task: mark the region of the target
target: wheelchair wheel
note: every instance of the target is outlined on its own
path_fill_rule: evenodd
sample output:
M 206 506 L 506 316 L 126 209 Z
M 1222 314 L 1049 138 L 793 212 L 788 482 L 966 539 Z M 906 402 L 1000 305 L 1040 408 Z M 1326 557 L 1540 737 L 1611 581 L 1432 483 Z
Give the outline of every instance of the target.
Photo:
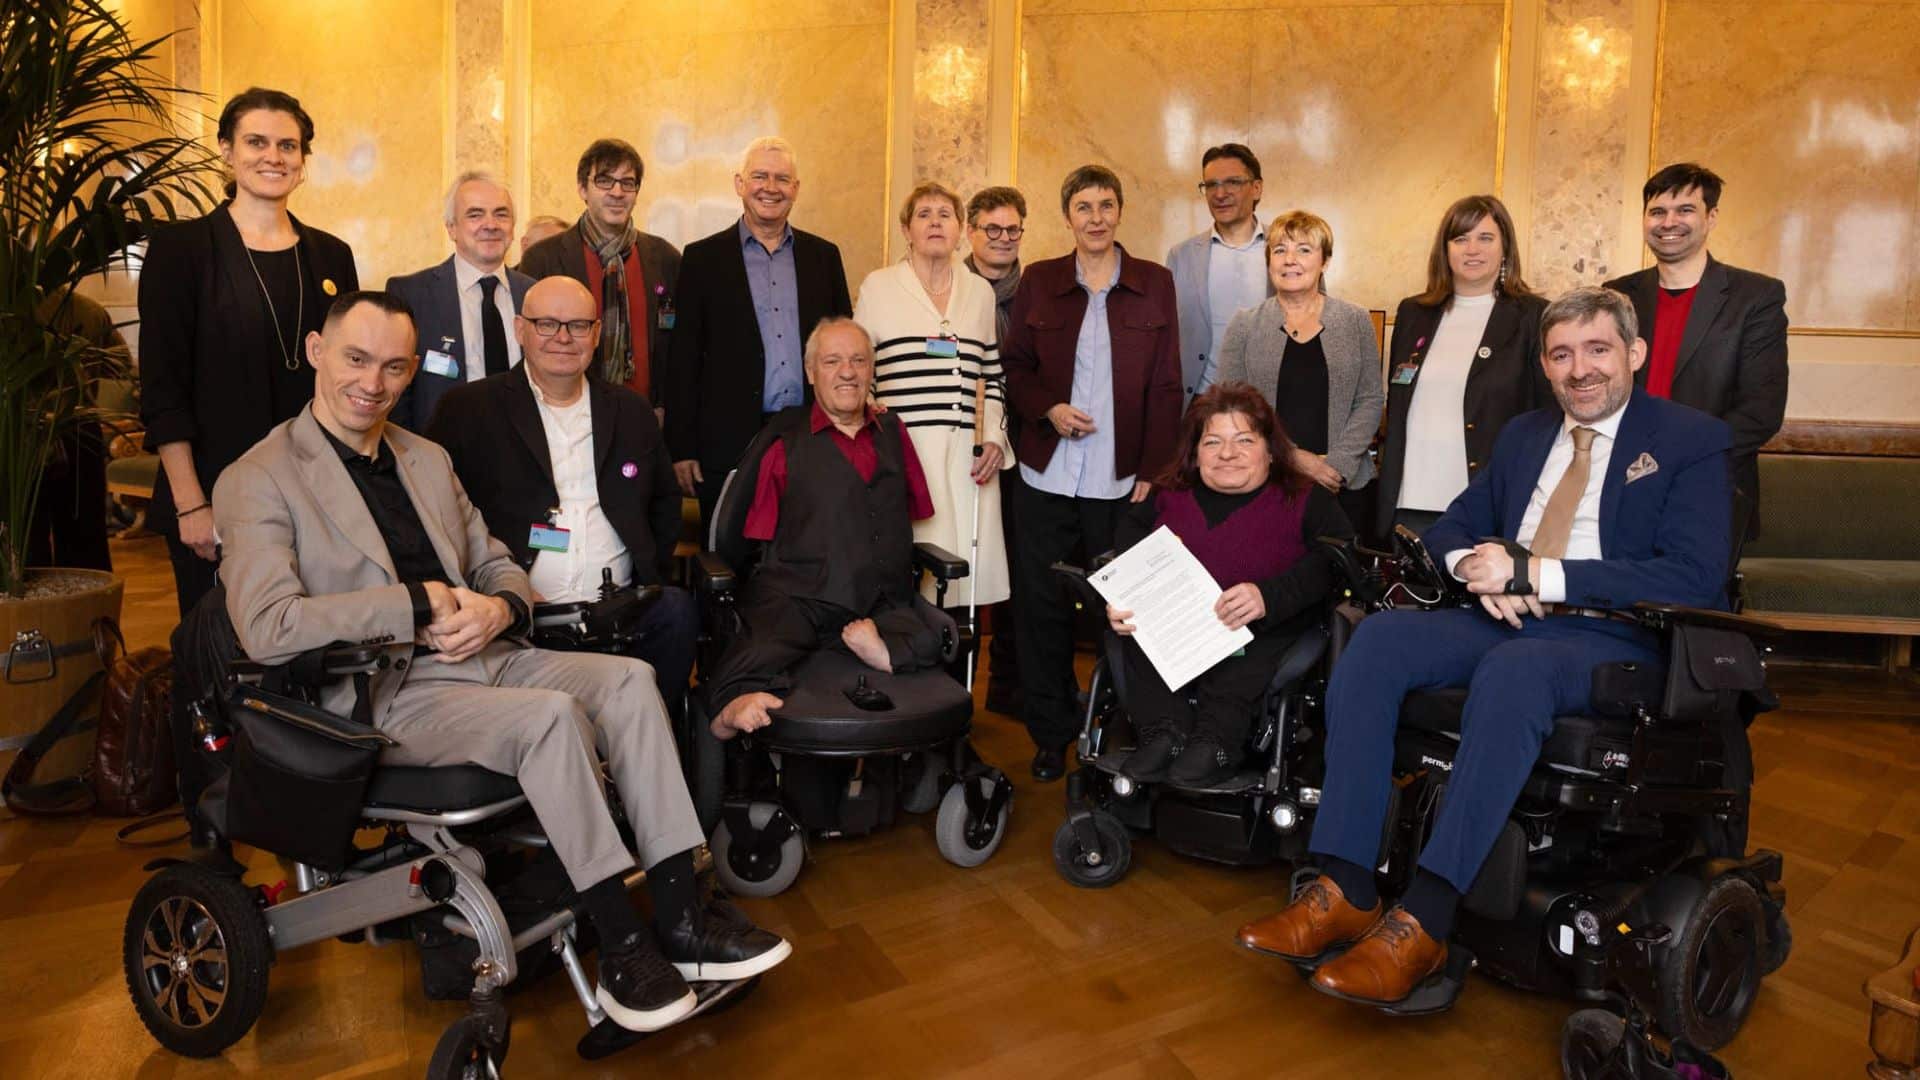
M 978 867 L 992 857 L 1004 839 L 1010 812 L 1010 797 L 984 820 L 975 822 L 967 805 L 966 786 L 974 784 L 983 798 L 992 799 L 997 786 L 1008 782 L 994 771 L 985 774 L 963 780 L 950 786 L 940 801 L 935 826 L 936 845 L 941 855 L 954 865 L 964 868 Z
M 123 964 L 127 987 L 143 1024 L 166 1049 L 187 1057 L 212 1057 L 247 1034 L 265 1007 L 272 950 L 267 927 L 251 890 L 240 881 L 190 862 L 164 867 L 135 896 L 123 932 Z
M 1563 1025 L 1561 1036 L 1561 1066 L 1564 1080 L 1602 1080 L 1615 1074 L 1608 1066 L 1624 1037 L 1625 1027 L 1623 1018 L 1606 1009 L 1590 1008 L 1580 1010 L 1570 1015 Z
M 734 859 L 736 844 L 752 841 L 734 837 L 723 818 L 712 832 L 710 843 L 716 875 L 727 890 L 738 895 L 758 898 L 774 896 L 788 889 L 797 878 L 805 860 L 804 838 L 798 830 L 790 832 L 772 852 L 761 853 L 757 859 Z M 748 809 L 749 824 L 756 830 L 764 828 L 779 809 L 777 803 L 755 802 Z
M 1091 822 L 1097 837 L 1097 851 L 1084 846 L 1070 819 L 1057 830 L 1053 843 L 1053 857 L 1057 871 L 1070 883 L 1083 888 L 1103 888 L 1113 885 L 1125 875 L 1131 862 L 1131 836 L 1124 824 L 1110 814 L 1095 811 L 1091 813 Z
M 493 1080 L 500 1076 L 500 1067 L 509 1052 L 510 1028 L 501 1029 L 496 1047 L 488 1048 L 486 1019 L 480 1016 L 468 1015 L 457 1020 L 446 1029 L 436 1045 L 427 1069 L 427 1080 Z
M 1749 882 L 1730 874 L 1713 880 L 1695 905 L 1674 941 L 1668 947 L 1659 972 L 1660 1026 L 1671 1039 L 1683 1039 L 1706 1051 L 1719 1050 L 1735 1037 L 1755 1002 L 1762 971 L 1764 919 L 1761 902 Z
M 1761 970 L 1763 975 L 1771 974 L 1783 966 L 1789 957 L 1792 949 L 1793 939 L 1790 923 L 1785 911 L 1781 910 L 1768 921 L 1768 937 Z
M 901 789 L 900 808 L 910 813 L 923 814 L 934 811 L 941 803 L 941 782 L 944 770 L 940 762 L 927 752 L 909 756 L 902 764 L 904 775 Z

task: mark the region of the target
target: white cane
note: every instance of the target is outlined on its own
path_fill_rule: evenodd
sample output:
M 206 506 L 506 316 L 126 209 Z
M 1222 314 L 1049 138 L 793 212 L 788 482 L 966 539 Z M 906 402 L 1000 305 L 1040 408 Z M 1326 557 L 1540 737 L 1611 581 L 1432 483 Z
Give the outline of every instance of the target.
M 966 675 L 966 688 L 971 696 L 979 654 L 979 630 L 976 608 L 977 585 L 979 573 L 979 523 L 982 482 L 972 482 L 972 526 L 970 543 L 967 614 L 973 652 L 969 659 Z M 973 459 L 976 465 L 984 454 L 984 410 L 986 379 L 983 371 L 977 376 L 974 391 L 974 435 L 972 451 Z

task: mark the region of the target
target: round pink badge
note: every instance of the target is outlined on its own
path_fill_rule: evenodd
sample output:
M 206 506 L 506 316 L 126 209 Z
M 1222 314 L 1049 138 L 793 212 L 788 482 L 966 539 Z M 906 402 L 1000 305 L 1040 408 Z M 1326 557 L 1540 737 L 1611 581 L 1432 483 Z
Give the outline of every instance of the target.
M 639 470 L 635 463 L 629 462 L 622 465 L 621 470 L 623 477 L 631 479 L 637 476 Z

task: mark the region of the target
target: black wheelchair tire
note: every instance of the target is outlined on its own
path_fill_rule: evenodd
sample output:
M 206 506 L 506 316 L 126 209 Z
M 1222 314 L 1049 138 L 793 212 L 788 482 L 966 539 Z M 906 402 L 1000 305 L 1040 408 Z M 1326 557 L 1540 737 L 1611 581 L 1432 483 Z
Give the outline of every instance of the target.
M 1665 1034 L 1710 1052 L 1727 1045 L 1738 1033 L 1756 1000 L 1763 969 L 1764 915 L 1761 901 L 1749 882 L 1737 876 L 1727 875 L 1713 880 L 1694 906 L 1679 933 L 1667 947 L 1659 971 L 1660 1025 Z
M 253 891 L 237 879 L 193 863 L 178 863 L 161 869 L 138 891 L 129 911 L 123 934 L 123 970 L 128 990 L 142 1023 L 163 1047 L 184 1057 L 211 1058 L 246 1035 L 264 1009 L 273 951 L 265 920 L 255 902 Z M 205 1011 L 205 989 L 218 989 L 221 999 L 209 1016 Z M 201 942 L 197 947 L 181 948 L 183 934 Z M 214 951 L 217 944 L 221 960 L 195 960 Z M 188 1011 L 198 1023 L 185 1022 Z
M 1604 1080 L 1615 1074 L 1609 1065 L 1625 1035 L 1625 1024 L 1622 1017 L 1606 1009 L 1590 1008 L 1576 1011 L 1567 1018 L 1562 1027 L 1560 1057 L 1563 1080 Z
M 1082 888 L 1107 888 L 1118 882 L 1130 868 L 1132 840 L 1126 826 L 1110 814 L 1095 811 L 1090 814 L 1099 844 L 1099 862 L 1090 866 L 1087 861 L 1087 855 L 1071 821 L 1064 822 L 1056 832 L 1053 843 L 1053 856 L 1056 869 L 1069 883 Z
M 1767 920 L 1768 936 L 1761 969 L 1763 975 L 1771 974 L 1783 967 L 1790 956 L 1793 944 L 1792 928 L 1787 914 L 1783 908 Z
M 487 1080 L 497 1074 L 509 1051 L 511 1031 L 510 1026 L 503 1028 L 497 1048 L 490 1050 L 485 1046 L 483 1036 L 485 1021 L 480 1016 L 466 1015 L 450 1024 L 437 1042 L 426 1072 L 427 1080 Z M 492 1069 L 487 1068 L 487 1058 L 491 1059 Z

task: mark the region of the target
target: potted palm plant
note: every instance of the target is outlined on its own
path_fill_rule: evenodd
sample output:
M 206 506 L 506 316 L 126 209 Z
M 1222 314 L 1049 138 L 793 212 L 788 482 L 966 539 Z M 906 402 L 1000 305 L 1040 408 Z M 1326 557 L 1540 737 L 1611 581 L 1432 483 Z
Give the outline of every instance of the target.
M 118 616 L 122 584 L 106 572 L 26 567 L 29 536 L 48 465 L 60 439 L 101 416 L 91 401 L 97 379 L 131 377 L 125 356 L 101 348 L 77 332 L 69 307 L 80 283 L 125 262 L 155 224 L 201 211 L 212 201 L 213 157 L 199 141 L 173 134 L 173 108 L 189 95 L 155 70 L 153 60 L 165 38 L 135 42 L 119 15 L 99 0 L 0 0 L 0 403 L 0 648 L 7 649 L 0 689 L 0 750 L 19 745 L 98 669 L 85 642 L 97 616 Z M 47 762 L 48 773 L 71 774 L 85 747 L 71 747 Z

